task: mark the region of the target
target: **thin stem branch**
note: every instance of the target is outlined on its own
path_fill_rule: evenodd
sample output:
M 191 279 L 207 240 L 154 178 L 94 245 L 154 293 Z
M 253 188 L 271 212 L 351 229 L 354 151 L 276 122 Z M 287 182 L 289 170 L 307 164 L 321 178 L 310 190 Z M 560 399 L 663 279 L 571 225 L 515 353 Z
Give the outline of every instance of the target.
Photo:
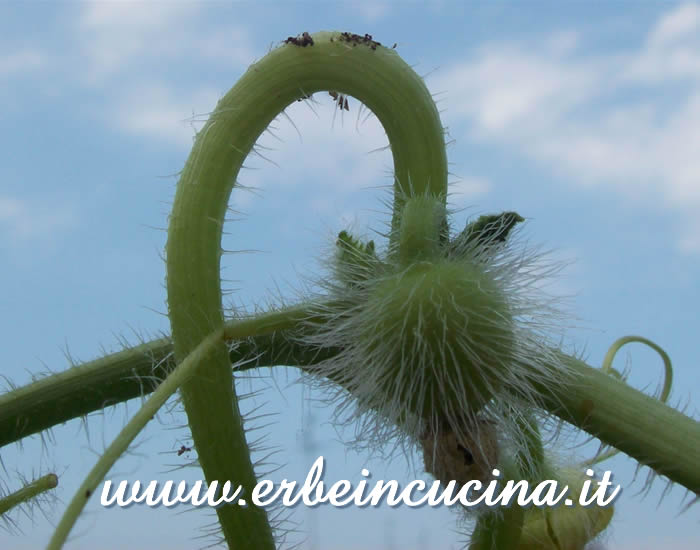
M 15 492 L 0 499 L 0 516 L 16 506 L 29 501 L 43 493 L 58 486 L 58 479 L 56 475 L 51 473 L 34 480 Z
M 155 415 L 168 399 L 178 388 L 195 374 L 197 368 L 204 363 L 222 340 L 222 332 L 220 329 L 203 340 L 187 358 L 175 368 L 126 425 L 100 458 L 83 482 L 71 501 L 52 536 L 46 550 L 61 550 L 72 528 L 87 502 L 114 464 L 144 427 Z

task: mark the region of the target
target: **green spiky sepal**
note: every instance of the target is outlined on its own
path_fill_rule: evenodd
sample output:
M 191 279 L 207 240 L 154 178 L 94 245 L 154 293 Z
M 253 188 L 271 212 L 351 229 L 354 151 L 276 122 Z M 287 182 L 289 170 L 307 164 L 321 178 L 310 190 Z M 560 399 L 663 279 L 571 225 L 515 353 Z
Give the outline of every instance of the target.
M 336 276 L 339 281 L 350 288 L 360 286 L 374 275 L 382 263 L 377 256 L 373 239 L 364 243 L 344 230 L 339 233 L 336 243 Z
M 498 214 L 482 215 L 476 220 L 468 223 L 463 231 L 453 240 L 449 244 L 449 252 L 456 255 L 459 255 L 469 249 L 483 248 L 488 249 L 504 243 L 516 224 L 525 221 L 518 213 L 510 211 Z

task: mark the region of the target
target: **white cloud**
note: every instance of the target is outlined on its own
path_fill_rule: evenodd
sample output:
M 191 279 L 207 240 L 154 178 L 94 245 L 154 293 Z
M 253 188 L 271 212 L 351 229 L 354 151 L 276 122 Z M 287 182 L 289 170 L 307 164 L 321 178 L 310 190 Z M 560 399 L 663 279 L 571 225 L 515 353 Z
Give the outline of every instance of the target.
M 215 59 L 230 64 L 249 63 L 252 59 L 252 49 L 248 46 L 250 39 L 247 31 L 240 26 L 227 24 L 216 26 L 206 25 L 200 16 L 205 14 L 199 3 L 183 1 L 155 2 L 120 1 L 86 3 L 76 23 L 76 35 L 83 59 L 87 61 L 85 75 L 91 82 L 96 84 L 125 70 L 131 70 L 132 63 L 145 64 L 161 67 L 165 61 L 182 64 L 187 61 L 207 59 Z
M 88 62 L 88 73 L 93 78 L 98 78 L 119 70 L 139 55 L 158 56 L 172 54 L 180 48 L 180 36 L 172 31 L 184 23 L 196 7 L 195 3 L 177 2 L 141 2 L 114 1 L 110 2 L 86 2 L 77 22 L 78 38 Z
M 516 126 L 526 123 L 531 126 L 548 123 L 558 113 L 568 110 L 587 97 L 598 84 L 600 75 L 588 65 L 571 65 L 559 54 L 560 46 L 556 44 L 539 54 L 520 47 L 506 44 L 492 44 L 482 47 L 475 59 L 446 70 L 444 76 L 436 78 L 436 89 L 445 89 L 453 97 L 448 110 L 475 119 L 477 130 L 484 134 L 498 134 L 509 133 Z M 546 119 L 542 119 L 544 112 Z
M 211 89 L 200 89 L 192 93 L 187 93 L 186 98 L 178 96 L 169 87 L 156 83 L 132 85 L 118 101 L 117 105 L 109 113 L 108 123 L 131 135 L 153 139 L 162 142 L 174 144 L 187 150 L 191 148 L 195 132 L 202 126 L 200 114 L 213 110 L 219 98 L 219 93 Z
M 29 49 L 25 48 L 8 54 L 0 55 L 0 78 L 5 77 L 9 77 L 28 72 L 40 68 L 45 62 L 45 55 L 36 49 Z
M 470 139 L 508 146 L 573 182 L 587 186 L 603 185 L 616 188 L 631 200 L 654 200 L 678 213 L 686 250 L 700 237 L 700 227 L 691 223 L 700 204 L 700 31 L 700 4 L 685 4 L 663 16 L 649 32 L 645 41 L 633 51 L 602 56 L 582 54 L 579 43 L 584 37 L 558 33 L 538 44 L 493 43 L 485 45 L 470 59 L 446 70 L 443 77 L 432 79 L 435 88 L 449 90 L 448 113 L 468 120 Z
M 391 198 L 393 164 L 386 134 L 376 118 L 372 116 L 364 120 L 368 113 L 354 98 L 349 98 L 349 112 L 338 110 L 330 96 L 325 91 L 314 94 L 313 103 L 295 102 L 270 125 L 271 132 L 264 133 L 256 144 L 265 147 L 259 150 L 269 161 L 253 153 L 248 156 L 238 177 L 239 184 L 257 189 L 257 194 L 234 192 L 231 201 L 232 208 L 243 211 L 249 216 L 269 215 L 269 207 L 280 208 L 288 201 L 294 201 L 302 210 L 295 213 L 295 224 L 285 229 L 286 233 L 314 233 L 319 224 L 327 229 L 319 236 L 324 243 L 328 235 L 336 235 L 340 228 L 384 229 L 383 223 L 390 219 L 390 207 L 378 206 L 381 200 Z
M 183 50 L 195 52 L 198 57 L 225 62 L 226 66 L 237 65 L 247 66 L 253 62 L 255 54 L 253 49 L 248 45 L 251 41 L 250 33 L 242 27 L 229 25 L 209 30 L 205 33 L 194 33 L 186 36 L 183 45 Z
M 264 183 L 260 178 L 265 173 L 250 171 L 242 175 L 245 179 L 243 183 L 249 182 L 256 187 L 296 185 L 318 174 L 327 174 L 329 178 L 324 183 L 324 192 L 335 194 L 341 191 L 353 191 L 369 186 L 391 185 L 391 179 L 381 177 L 393 167 L 389 149 L 381 150 L 389 143 L 380 122 L 372 115 L 365 119 L 369 112 L 354 98 L 349 99 L 349 112 L 336 109 L 335 104 L 327 93 L 320 92 L 314 95 L 313 103 L 306 105 L 302 102 L 294 103 L 285 110 L 286 115 L 280 115 L 270 126 L 276 137 L 265 133 L 257 143 L 276 150 L 260 152 L 283 168 L 284 178 L 273 177 Z M 270 163 L 251 155 L 245 164 L 252 167 L 263 168 Z
M 662 84 L 674 79 L 683 79 L 700 80 L 700 4 L 684 4 L 662 17 L 648 34 L 644 47 L 634 54 L 622 74 L 623 78 L 635 81 Z
M 578 45 L 580 41 L 580 33 L 574 30 L 567 30 L 554 33 L 547 38 L 547 48 L 557 55 L 563 55 L 572 52 Z
M 155 2 L 134 2 L 121 0 L 110 2 L 91 2 L 80 5 L 81 12 L 75 22 L 75 39 L 82 70 L 75 78 L 91 88 L 105 91 L 104 102 L 95 116 L 111 127 L 131 135 L 190 149 L 196 126 L 188 120 L 193 116 L 212 110 L 221 94 L 207 86 L 189 87 L 172 83 L 173 77 L 178 78 L 180 73 L 175 67 L 182 67 L 183 71 L 197 70 L 197 65 L 205 61 L 216 60 L 219 66 L 228 67 L 247 64 L 254 60 L 247 29 L 233 24 L 206 21 L 201 4 L 185 1 Z
M 693 3 L 687 3 L 680 6 L 671 12 L 663 16 L 651 32 L 649 38 L 649 43 L 653 45 L 664 45 L 689 36 L 696 35 L 700 32 L 700 5 Z
M 483 178 L 470 176 L 470 177 L 461 178 L 457 181 L 449 186 L 449 201 L 450 206 L 463 206 L 469 203 L 474 197 L 485 194 L 491 189 L 491 185 L 489 181 Z
M 389 14 L 390 10 L 389 4 L 384 2 L 361 2 L 359 3 L 352 3 L 352 11 L 358 13 L 370 23 L 374 23 L 384 18 Z
M 64 204 L 32 203 L 9 196 L 0 196 L 0 239 L 11 244 L 17 244 L 31 240 L 49 239 L 58 231 L 66 228 L 74 223 L 75 217 L 70 207 Z
M 109 2 L 95 1 L 85 3 L 83 12 L 81 16 L 81 23 L 87 27 L 103 28 L 128 27 L 153 28 L 165 26 L 172 22 L 173 17 L 178 17 L 192 9 L 191 3 L 174 0 L 167 2 L 160 2 L 146 1 L 136 2 L 132 0 L 113 0 Z
M 686 254 L 692 255 L 700 253 L 700 220 L 694 219 L 688 222 L 683 229 L 683 233 L 680 240 L 679 249 Z

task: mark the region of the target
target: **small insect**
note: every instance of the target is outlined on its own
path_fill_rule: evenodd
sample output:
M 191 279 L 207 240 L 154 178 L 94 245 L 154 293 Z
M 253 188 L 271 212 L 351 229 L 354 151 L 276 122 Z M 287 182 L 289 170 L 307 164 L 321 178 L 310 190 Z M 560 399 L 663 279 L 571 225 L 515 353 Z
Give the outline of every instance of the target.
M 303 32 L 300 38 L 299 36 L 296 37 L 290 36 L 283 42 L 286 44 L 291 44 L 302 47 L 311 46 L 315 45 L 313 39 L 308 32 Z
M 349 106 L 347 98 L 344 94 L 340 94 L 335 91 L 329 91 L 329 94 L 337 104 L 339 109 L 349 111 Z
M 364 36 L 352 33 L 346 32 L 342 32 L 339 40 L 350 43 L 354 48 L 359 44 L 363 44 L 370 47 L 372 50 L 376 50 L 377 46 L 381 46 L 380 42 L 373 40 L 372 35 L 368 34 L 364 34 Z
M 182 445 L 180 449 L 177 451 L 177 455 L 180 456 L 186 452 L 191 451 L 191 448 L 186 446 Z

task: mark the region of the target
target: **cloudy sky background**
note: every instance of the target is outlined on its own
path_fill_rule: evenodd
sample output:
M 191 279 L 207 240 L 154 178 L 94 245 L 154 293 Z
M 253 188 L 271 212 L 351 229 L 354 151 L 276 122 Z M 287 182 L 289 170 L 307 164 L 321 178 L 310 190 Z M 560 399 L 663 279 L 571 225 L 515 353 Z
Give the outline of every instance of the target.
M 526 238 L 553 249 L 553 257 L 569 263 L 551 291 L 569 297 L 566 307 L 573 313 L 566 344 L 598 366 L 608 346 L 620 335 L 641 334 L 664 346 L 675 363 L 674 400 L 696 416 L 700 382 L 695 350 L 700 294 L 700 4 L 663 2 L 475 3 L 330 3 L 121 2 L 63 3 L 0 2 L 0 272 L 4 375 L 17 384 L 27 383 L 32 373 L 66 368 L 65 352 L 85 361 L 128 341 L 168 331 L 162 259 L 167 213 L 195 131 L 218 100 L 252 63 L 290 34 L 333 29 L 370 34 L 385 44 L 398 43 L 397 51 L 424 76 L 455 142 L 448 150 L 454 184 L 455 227 L 462 227 L 468 216 L 513 209 L 527 218 Z M 336 112 L 328 95 L 316 94 L 317 104 L 294 103 L 275 126 L 279 141 L 266 134 L 261 140 L 272 162 L 250 157 L 238 180 L 257 191 L 234 191 L 230 206 L 243 214 L 226 227 L 225 249 L 261 251 L 224 257 L 224 272 L 231 301 L 249 306 L 293 295 L 305 275 L 313 274 L 338 231 L 349 227 L 368 234 L 389 219 L 381 204 L 390 181 L 391 159 L 383 131 L 351 98 L 349 112 Z M 408 480 L 423 473 L 410 471 L 407 460 L 371 460 L 341 444 L 353 434 L 332 429 L 328 408 L 314 401 L 319 395 L 292 385 L 295 372 L 280 370 L 276 376 L 241 384 L 241 390 L 266 389 L 245 407 L 265 403 L 267 443 L 279 449 L 277 478 L 302 479 L 319 453 L 327 458 L 326 480 L 357 479 L 364 466 L 377 478 Z M 36 438 L 2 450 L 2 462 L 10 474 L 59 473 L 58 503 L 31 517 L 15 516 L 23 536 L 0 531 L 0 548 L 42 548 L 85 473 L 137 408 L 136 401 L 89 419 L 87 435 L 78 421 L 56 429 L 44 449 Z M 459 548 L 453 511 L 425 509 L 293 509 L 301 533 L 288 537 L 310 549 L 352 550 Z M 691 549 L 699 538 L 697 509 L 681 514 L 684 492 L 674 487 L 658 504 L 665 485 L 658 481 L 647 496 L 640 495 L 645 472 L 634 483 L 634 462 L 619 456 L 605 465 L 625 487 L 604 545 L 612 550 Z M 66 548 L 147 548 L 176 550 L 206 545 L 197 539 L 211 515 L 141 507 L 103 510 L 93 501 Z M 182 413 L 175 411 L 148 426 L 137 447 L 111 472 L 114 479 L 200 479 L 197 470 L 166 471 L 186 461 L 174 452 L 188 441 Z M 662 376 L 659 358 L 641 347 L 632 347 L 617 360 L 632 369 L 631 382 L 652 392 Z M 595 447 L 576 451 L 584 458 Z

